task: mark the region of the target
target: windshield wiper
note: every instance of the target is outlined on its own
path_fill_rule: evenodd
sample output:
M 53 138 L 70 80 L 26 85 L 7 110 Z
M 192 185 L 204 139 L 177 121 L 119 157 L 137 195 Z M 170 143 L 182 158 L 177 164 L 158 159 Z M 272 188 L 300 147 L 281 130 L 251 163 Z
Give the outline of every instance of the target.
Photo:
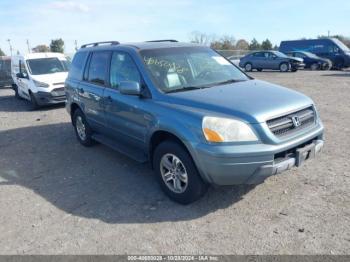
M 214 83 L 213 86 L 216 85 L 223 85 L 233 83 L 245 81 L 247 80 L 243 80 L 229 79 L 231 80 L 227 80 L 222 82 Z
M 168 91 L 166 92 L 168 93 L 183 92 L 181 91 L 195 90 L 199 89 L 208 88 L 208 86 L 184 86 L 184 87 Z
M 213 83 L 208 85 L 192 86 L 185 86 L 181 88 L 168 91 L 166 92 L 168 93 L 183 92 L 181 91 L 194 90 L 199 89 L 210 88 L 214 86 L 227 84 L 232 83 L 241 82 L 247 80 L 239 80 L 232 79 L 221 82 Z

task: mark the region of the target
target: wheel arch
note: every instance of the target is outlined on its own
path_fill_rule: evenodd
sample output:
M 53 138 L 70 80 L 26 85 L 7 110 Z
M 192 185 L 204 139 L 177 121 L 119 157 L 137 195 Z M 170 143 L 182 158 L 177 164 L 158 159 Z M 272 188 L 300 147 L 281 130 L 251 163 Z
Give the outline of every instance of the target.
M 155 130 L 157 131 L 153 132 L 149 140 L 148 153 L 151 166 L 153 169 L 153 157 L 154 151 L 158 145 L 167 140 L 173 141 L 177 143 L 184 148 L 187 152 L 192 158 L 193 159 L 192 155 L 185 142 L 177 135 L 170 131 L 166 130 Z
M 72 124 L 74 124 L 73 122 L 73 118 L 74 114 L 78 108 L 79 109 L 82 110 L 80 106 L 76 103 L 75 102 L 71 104 L 70 107 L 70 115 Z

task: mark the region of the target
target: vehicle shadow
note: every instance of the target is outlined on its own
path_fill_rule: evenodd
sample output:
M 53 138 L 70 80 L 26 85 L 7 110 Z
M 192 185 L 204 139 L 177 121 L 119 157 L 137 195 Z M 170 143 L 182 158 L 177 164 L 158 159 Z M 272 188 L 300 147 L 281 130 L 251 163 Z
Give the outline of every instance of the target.
M 204 216 L 219 209 L 224 209 L 241 200 L 246 193 L 255 187 L 253 186 L 235 186 L 210 188 L 207 194 L 200 200 L 185 207 L 169 200 L 160 189 L 149 166 L 145 164 L 139 164 L 117 153 L 103 145 L 99 145 L 89 148 L 81 146 L 77 141 L 70 123 L 60 123 L 62 124 L 41 125 L 10 130 L 0 132 L 0 185 L 19 185 L 29 189 L 42 197 L 56 207 L 64 211 L 68 215 L 98 219 L 108 223 L 150 223 L 166 221 L 176 221 L 189 220 Z
M 5 112 L 22 112 L 33 111 L 32 107 L 29 101 L 23 99 L 19 99 L 15 98 L 14 93 L 13 91 L 13 95 L 4 95 L 0 96 L 0 102 L 1 100 L 0 107 L 0 111 Z M 41 111 L 55 110 L 55 109 L 64 107 L 65 105 L 64 103 L 60 103 L 60 104 L 44 106 L 39 109 L 36 110 Z
M 339 73 L 329 74 L 325 74 L 321 76 L 334 77 L 350 77 L 350 72 L 345 72 L 343 73 Z

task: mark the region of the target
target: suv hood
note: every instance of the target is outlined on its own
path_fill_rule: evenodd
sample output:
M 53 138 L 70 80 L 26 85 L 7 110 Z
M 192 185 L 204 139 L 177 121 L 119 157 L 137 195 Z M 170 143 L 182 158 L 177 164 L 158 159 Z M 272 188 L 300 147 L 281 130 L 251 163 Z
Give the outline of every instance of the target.
M 222 115 L 229 117 L 234 117 L 242 119 L 252 124 L 264 122 L 269 119 L 289 113 L 313 104 L 312 100 L 306 96 L 290 89 L 258 80 L 247 80 L 247 81 L 197 90 L 186 91 L 182 92 L 167 94 L 169 106 L 179 107 L 179 109 L 185 109 L 195 112 L 200 111 L 201 114 L 217 116 Z
M 40 75 L 31 75 L 31 78 L 34 80 L 46 83 L 52 85 L 50 84 L 64 83 L 68 75 L 68 72 L 60 72 L 56 73 Z

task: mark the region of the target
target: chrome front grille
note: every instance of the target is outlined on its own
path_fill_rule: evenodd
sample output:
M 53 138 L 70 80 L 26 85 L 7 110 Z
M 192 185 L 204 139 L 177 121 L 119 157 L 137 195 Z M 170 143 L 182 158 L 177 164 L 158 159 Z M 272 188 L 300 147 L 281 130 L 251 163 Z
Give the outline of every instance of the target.
M 59 88 L 56 88 L 51 91 L 51 94 L 54 96 L 65 96 L 65 91 L 63 87 Z
M 306 108 L 286 115 L 272 119 L 267 121 L 267 124 L 272 133 L 278 137 L 282 137 L 294 133 L 311 126 L 315 124 L 316 120 L 316 115 L 314 110 L 312 106 L 307 108 Z

